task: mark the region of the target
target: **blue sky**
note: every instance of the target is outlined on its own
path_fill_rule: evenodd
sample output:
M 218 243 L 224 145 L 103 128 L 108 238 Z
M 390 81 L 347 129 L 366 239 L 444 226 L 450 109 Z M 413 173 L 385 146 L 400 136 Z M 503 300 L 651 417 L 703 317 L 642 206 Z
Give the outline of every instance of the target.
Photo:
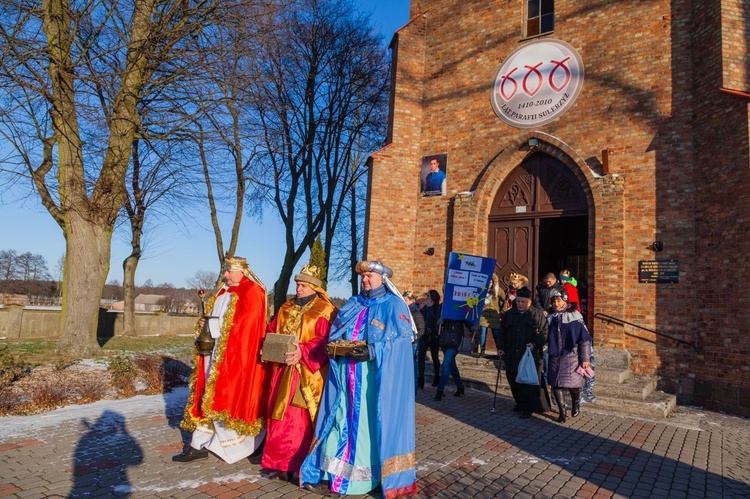
M 197 270 L 215 271 L 217 258 L 213 233 L 207 219 L 189 228 L 189 234 L 165 224 L 158 228 L 144 247 L 145 251 L 137 269 L 136 281 L 139 286 L 149 279 L 155 284 L 167 282 L 179 287 L 187 286 L 186 279 L 192 277 Z M 16 250 L 19 254 L 27 252 L 44 255 L 51 273 L 55 274 L 58 260 L 64 252 L 65 242 L 61 230 L 34 195 L 21 200 L 25 186 L 17 185 L 10 190 L 0 193 L 0 231 L 3 235 L 0 250 Z M 244 216 L 236 255 L 247 257 L 251 267 L 270 289 L 276 280 L 283 262 L 284 242 L 282 225 L 271 211 L 267 210 L 263 222 Z M 386 44 L 390 41 L 393 33 L 408 21 L 410 0 L 358 0 L 358 4 L 363 11 L 371 13 L 374 27 L 382 33 Z M 111 266 L 107 281 L 116 280 L 122 282 L 122 262 L 130 250 L 126 240 L 116 234 L 113 239 Z M 348 282 L 330 284 L 329 293 L 333 296 L 347 297 L 350 293 Z M 221 227 L 225 233 L 229 231 L 231 220 L 224 219 Z

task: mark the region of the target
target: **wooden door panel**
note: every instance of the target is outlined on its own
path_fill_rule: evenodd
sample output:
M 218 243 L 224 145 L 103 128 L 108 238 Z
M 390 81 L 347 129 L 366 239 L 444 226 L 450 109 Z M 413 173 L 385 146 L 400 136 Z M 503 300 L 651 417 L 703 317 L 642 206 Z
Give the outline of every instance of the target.
M 533 225 L 531 220 L 491 222 L 488 254 L 497 260 L 496 271 L 503 282 L 507 285 L 507 275 L 513 271 L 529 276 L 532 270 L 534 239 Z

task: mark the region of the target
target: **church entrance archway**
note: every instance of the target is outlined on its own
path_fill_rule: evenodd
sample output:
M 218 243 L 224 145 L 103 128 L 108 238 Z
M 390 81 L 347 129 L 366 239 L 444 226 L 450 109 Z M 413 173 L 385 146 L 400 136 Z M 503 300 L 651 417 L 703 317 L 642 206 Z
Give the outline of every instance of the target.
M 496 270 L 506 286 L 509 272 L 516 271 L 529 277 L 531 290 L 548 272 L 558 273 L 566 267 L 578 281 L 580 298 L 585 300 L 588 277 L 588 254 L 589 242 L 588 219 L 588 203 L 582 186 L 571 170 L 559 160 L 540 151 L 530 156 L 508 176 L 502 184 L 493 202 L 489 217 L 488 254 L 497 260 Z

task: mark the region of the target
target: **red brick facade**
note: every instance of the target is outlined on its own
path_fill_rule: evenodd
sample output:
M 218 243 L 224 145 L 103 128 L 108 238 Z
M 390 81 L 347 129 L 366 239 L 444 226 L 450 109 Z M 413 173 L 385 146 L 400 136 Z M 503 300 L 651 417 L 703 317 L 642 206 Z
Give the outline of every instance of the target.
M 410 22 L 397 33 L 392 44 L 394 62 L 390 144 L 372 157 L 366 248 L 366 258 L 380 258 L 394 268 L 396 284 L 414 289 L 441 288 L 450 251 L 486 255 L 490 209 L 503 181 L 531 153 L 523 147 L 532 136 L 540 141 L 536 150 L 558 159 L 574 173 L 587 197 L 589 231 L 588 270 L 589 322 L 598 345 L 629 350 L 634 371 L 658 374 L 673 391 L 710 408 L 750 414 L 750 270 L 750 168 L 749 127 L 750 79 L 749 44 L 750 8 L 747 1 L 555 2 L 555 31 L 541 37 L 566 41 L 580 54 L 586 69 L 585 84 L 574 105 L 557 119 L 532 130 L 509 127 L 494 114 L 489 99 L 491 81 L 505 57 L 528 41 L 522 37 L 524 3 L 520 0 L 412 1 Z M 419 197 L 419 174 L 423 155 L 448 154 L 448 194 L 441 197 Z M 678 284 L 638 283 L 638 261 L 656 259 L 650 244 L 657 239 L 665 244 L 658 258 L 679 260 Z M 695 343 L 699 352 L 645 331 L 592 319 L 597 311 Z M 603 170 L 603 149 L 609 149 L 608 172 Z M 435 248 L 434 257 L 423 254 L 429 247 Z

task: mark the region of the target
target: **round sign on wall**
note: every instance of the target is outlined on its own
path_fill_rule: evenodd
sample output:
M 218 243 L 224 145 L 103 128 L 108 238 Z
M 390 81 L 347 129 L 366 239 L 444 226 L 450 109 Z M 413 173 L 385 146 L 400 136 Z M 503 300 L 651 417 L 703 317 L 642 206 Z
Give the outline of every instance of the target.
M 584 67 L 581 57 L 573 47 L 563 41 L 546 39 L 529 43 L 517 49 L 507 57 L 499 69 L 493 81 L 491 91 L 491 103 L 494 111 L 501 120 L 511 126 L 519 128 L 532 128 L 549 122 L 561 116 L 575 101 L 583 85 L 584 79 Z

